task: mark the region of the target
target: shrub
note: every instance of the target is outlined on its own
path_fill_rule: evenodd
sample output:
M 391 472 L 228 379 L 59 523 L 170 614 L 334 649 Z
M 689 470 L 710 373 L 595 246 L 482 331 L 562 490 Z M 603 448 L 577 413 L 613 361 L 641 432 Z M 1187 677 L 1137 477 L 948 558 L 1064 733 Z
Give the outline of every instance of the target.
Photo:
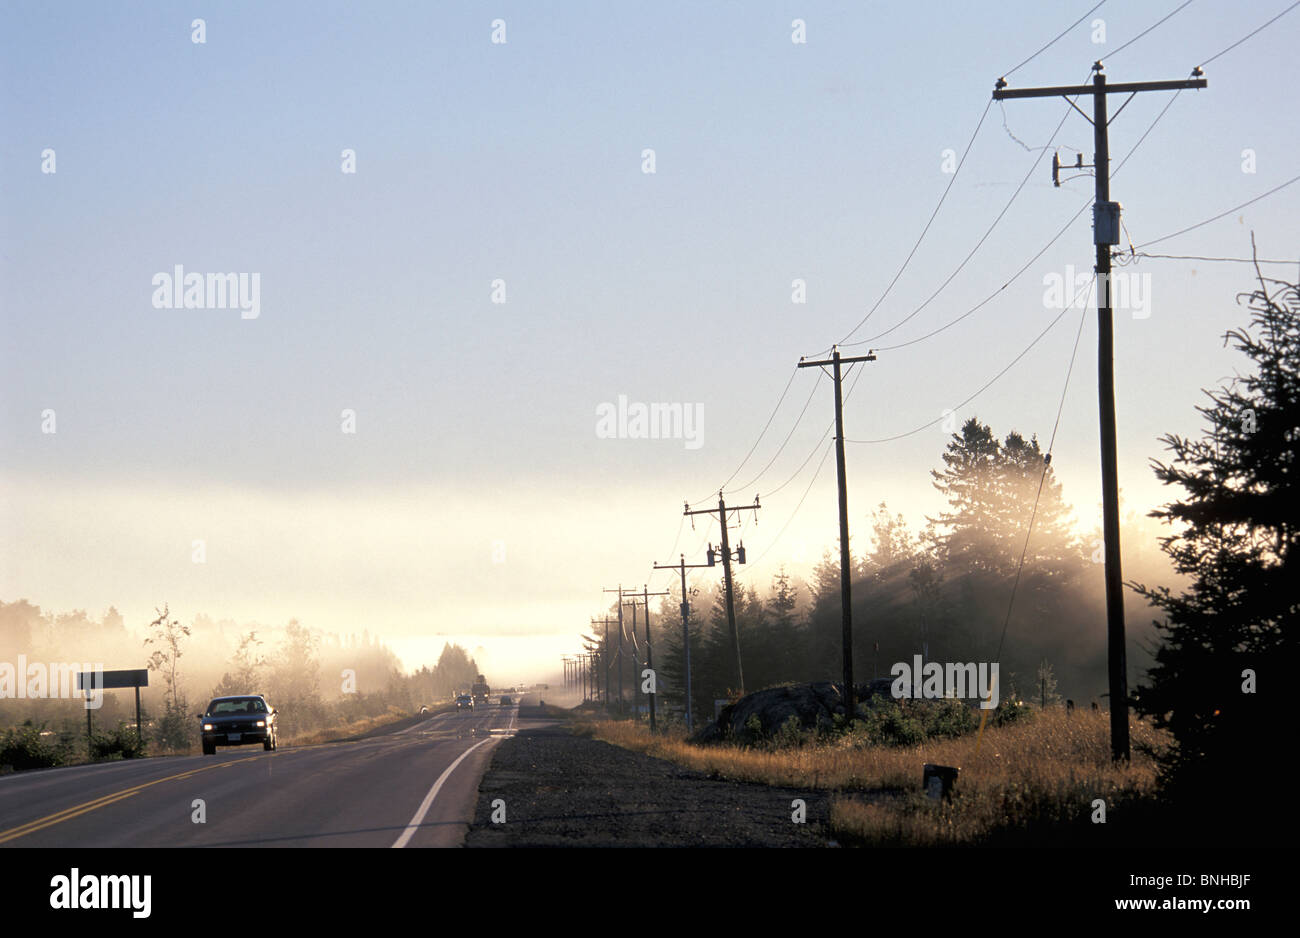
M 192 748 L 199 735 L 198 722 L 186 712 L 185 704 L 183 700 L 180 706 L 174 707 L 169 703 L 166 708 L 163 716 L 158 722 L 154 729 L 155 740 L 161 749 L 186 750 Z
M 64 761 L 65 754 L 60 746 L 46 742 L 41 736 L 44 725 L 36 726 L 29 720 L 21 726 L 7 729 L 0 738 L 0 765 L 7 765 L 16 770 L 60 766 Z
M 777 748 L 797 748 L 803 744 L 804 736 L 802 724 L 798 716 L 791 714 L 787 719 L 777 730 L 773 737 L 773 745 Z
M 925 727 L 917 717 L 922 709 L 915 707 L 906 707 L 895 699 L 873 698 L 868 705 L 860 711 L 862 719 L 854 720 L 850 728 L 850 734 L 856 738 L 854 743 L 873 745 L 916 745 L 925 739 Z
M 97 733 L 92 737 L 91 750 L 94 760 L 105 760 L 139 758 L 146 756 L 146 743 L 139 739 L 134 725 L 121 721 L 114 730 L 104 733 Z
M 992 712 L 990 723 L 995 726 L 1007 726 L 1018 722 L 1028 720 L 1033 716 L 1030 708 L 1024 706 L 1022 701 L 1018 699 L 1003 699 Z
M 975 730 L 978 725 L 978 718 L 973 710 L 965 702 L 955 699 L 944 699 L 928 703 L 921 709 L 925 722 L 925 735 L 932 739 L 957 738 Z

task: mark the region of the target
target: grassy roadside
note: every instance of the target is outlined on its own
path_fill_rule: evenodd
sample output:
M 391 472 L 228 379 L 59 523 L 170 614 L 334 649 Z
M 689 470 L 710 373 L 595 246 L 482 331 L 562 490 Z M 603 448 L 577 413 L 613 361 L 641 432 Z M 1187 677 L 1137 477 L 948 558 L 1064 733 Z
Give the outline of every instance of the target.
M 11 761 L 19 762 L 19 767 L 0 763 L 0 775 L 42 768 L 73 766 L 123 760 L 123 752 L 93 759 L 89 755 L 83 738 L 55 738 L 49 742 L 37 737 L 38 728 L 16 727 L 2 732 L 9 735 L 21 734 L 9 742 L 25 751 L 15 752 Z M 279 744 L 285 746 L 306 746 L 357 739 L 373 734 L 387 726 L 414 719 L 415 714 L 390 706 L 385 713 L 292 736 L 280 736 Z M 193 755 L 200 751 L 198 746 L 165 749 L 151 744 L 143 755 L 135 755 L 128 758 L 155 758 Z M 429 708 L 426 719 L 455 709 L 454 702 Z M 134 726 L 125 724 L 112 733 L 134 742 Z M 23 767 L 24 756 L 30 764 Z
M 1130 808 L 1142 815 L 1151 807 L 1156 777 L 1155 761 L 1142 750 L 1167 743 L 1167 738 L 1144 723 L 1132 722 L 1133 757 L 1128 765 L 1113 765 L 1110 756 L 1108 713 L 1049 710 L 1008 726 L 986 728 L 977 754 L 975 735 L 932 741 L 912 746 L 863 746 L 851 736 L 784 746 L 692 745 L 679 730 L 651 737 L 643 724 L 599 720 L 576 725 L 574 731 L 717 777 L 761 784 L 835 792 L 829 825 L 840 842 L 876 846 L 943 846 L 988 844 L 1071 843 L 1105 829 L 1092 823 L 1095 799 L 1104 799 L 1108 825 Z M 927 762 L 961 767 L 951 803 L 938 802 L 926 797 L 921 788 L 922 766 Z

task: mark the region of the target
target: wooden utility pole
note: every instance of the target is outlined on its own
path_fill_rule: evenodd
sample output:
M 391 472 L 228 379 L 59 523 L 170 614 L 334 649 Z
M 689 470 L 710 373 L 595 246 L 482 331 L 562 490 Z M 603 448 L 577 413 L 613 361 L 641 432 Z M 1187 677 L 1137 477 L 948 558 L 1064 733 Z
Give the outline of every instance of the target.
M 757 494 L 752 505 L 727 508 L 721 491 L 717 508 L 690 510 L 689 503 L 685 505 L 684 515 L 691 516 L 702 514 L 717 514 L 720 522 L 721 532 L 721 549 L 724 571 L 724 584 L 725 604 L 730 635 L 734 651 L 734 662 L 738 693 L 744 696 L 744 680 L 740 646 L 734 608 L 733 579 L 731 571 L 732 552 L 729 545 L 727 513 L 731 511 L 757 510 L 761 507 Z M 736 561 L 744 565 L 745 559 L 743 540 L 736 553 Z M 714 553 L 711 545 L 709 555 L 711 560 Z
M 653 593 L 648 593 L 648 584 L 643 584 L 643 604 L 645 611 L 646 659 L 646 667 L 651 673 L 652 687 L 657 686 L 657 677 L 654 673 L 652 655 L 652 642 L 650 626 L 649 597 L 670 595 L 670 591 L 664 591 Z M 652 733 L 656 731 L 656 693 L 652 690 L 649 694 L 649 728 Z
M 1207 82 L 1198 66 L 1186 80 L 1122 83 L 1108 86 L 1101 61 L 1095 62 L 1092 85 L 1062 86 L 1008 90 L 1006 81 L 1000 78 L 993 93 L 994 100 L 1062 96 L 1078 111 L 1071 98 L 1088 94 L 1093 96 L 1093 118 L 1079 112 L 1094 125 L 1095 163 L 1094 239 L 1098 280 L 1098 371 L 1106 604 L 1107 610 L 1110 717 L 1113 758 L 1118 761 L 1130 759 L 1126 648 L 1120 542 L 1115 401 L 1113 366 L 1114 357 L 1113 314 L 1111 303 L 1111 245 L 1119 243 L 1120 205 L 1110 201 L 1107 94 L 1126 93 L 1130 95 L 1114 116 L 1139 92 L 1206 88 Z M 1055 182 L 1059 165 L 1054 157 L 1053 175 Z
M 601 693 L 602 671 L 604 686 L 604 707 L 610 707 L 610 617 L 607 615 L 602 618 L 591 616 L 591 625 L 596 626 L 604 622 L 604 636 L 599 653 L 599 667 L 595 662 L 591 663 L 591 671 L 593 675 L 593 700 L 598 698 Z
M 689 620 L 690 611 L 686 583 L 686 569 L 714 566 L 712 555 L 708 564 L 686 565 L 683 553 L 678 564 L 665 566 L 655 563 L 653 569 L 672 569 L 679 570 L 681 579 L 681 607 L 685 676 L 686 710 L 686 724 L 688 733 L 693 732 L 693 718 L 690 649 Z
M 600 652 L 600 666 L 597 672 L 595 690 L 598 695 L 601 687 L 603 671 L 604 701 L 605 710 L 608 710 L 609 702 L 609 657 L 608 650 L 609 644 L 608 639 L 609 617 L 607 613 L 603 617 L 603 641 Z M 592 616 L 591 621 L 593 626 L 601 622 Z
M 847 719 L 851 721 L 856 713 L 856 698 L 853 671 L 851 592 L 851 558 L 850 553 L 844 439 L 841 365 L 875 361 L 877 356 L 870 352 L 866 355 L 846 358 L 841 356 L 838 347 L 834 346 L 831 360 L 807 361 L 801 357 L 798 368 L 832 366 L 835 400 L 836 453 L 839 509 L 842 620 L 843 694 Z
M 603 589 L 604 593 L 616 592 L 619 597 L 617 613 L 619 632 L 619 646 L 617 655 L 619 711 L 620 718 L 625 714 L 625 707 L 623 677 L 623 647 L 625 636 L 623 617 L 623 605 L 622 601 L 623 591 L 621 585 L 615 590 Z

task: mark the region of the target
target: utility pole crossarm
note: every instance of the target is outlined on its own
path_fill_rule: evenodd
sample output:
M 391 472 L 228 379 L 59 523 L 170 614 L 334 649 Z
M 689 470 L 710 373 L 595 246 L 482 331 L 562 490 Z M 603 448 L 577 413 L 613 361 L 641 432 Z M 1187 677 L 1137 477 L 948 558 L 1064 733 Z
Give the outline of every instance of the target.
M 754 502 L 750 505 L 730 506 L 726 508 L 727 513 L 758 509 L 762 507 L 759 502 L 759 497 L 756 495 Z M 705 514 L 716 515 L 720 511 L 716 507 L 705 509 L 690 509 L 687 507 L 684 511 L 684 516 L 689 516 Z M 675 564 L 672 568 L 676 568 Z
M 1056 86 L 1020 89 L 996 88 L 992 94 L 994 100 L 1000 100 L 1063 96 L 1068 97 L 1094 94 L 1096 89 L 1093 84 L 1072 86 Z M 1105 84 L 1105 93 L 1133 93 L 1147 91 L 1202 89 L 1207 87 L 1207 80 L 1202 78 L 1180 80 Z
M 877 358 L 874 352 L 870 352 L 866 355 L 853 357 L 839 357 L 838 361 L 841 365 L 861 362 L 876 361 Z M 835 364 L 835 359 L 831 359 L 811 361 L 805 359 L 801 359 L 796 366 L 801 368 L 810 367 L 831 366 Z

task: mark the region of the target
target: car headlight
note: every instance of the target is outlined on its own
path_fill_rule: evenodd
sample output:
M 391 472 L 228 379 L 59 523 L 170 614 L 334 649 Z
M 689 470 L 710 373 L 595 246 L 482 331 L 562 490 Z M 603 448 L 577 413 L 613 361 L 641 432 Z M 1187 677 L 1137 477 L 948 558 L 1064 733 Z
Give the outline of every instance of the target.
M 266 727 L 266 720 L 259 720 L 254 724 L 258 727 Z
M 202 727 L 204 731 L 211 731 L 215 728 L 213 724 L 209 723 L 204 723 Z

